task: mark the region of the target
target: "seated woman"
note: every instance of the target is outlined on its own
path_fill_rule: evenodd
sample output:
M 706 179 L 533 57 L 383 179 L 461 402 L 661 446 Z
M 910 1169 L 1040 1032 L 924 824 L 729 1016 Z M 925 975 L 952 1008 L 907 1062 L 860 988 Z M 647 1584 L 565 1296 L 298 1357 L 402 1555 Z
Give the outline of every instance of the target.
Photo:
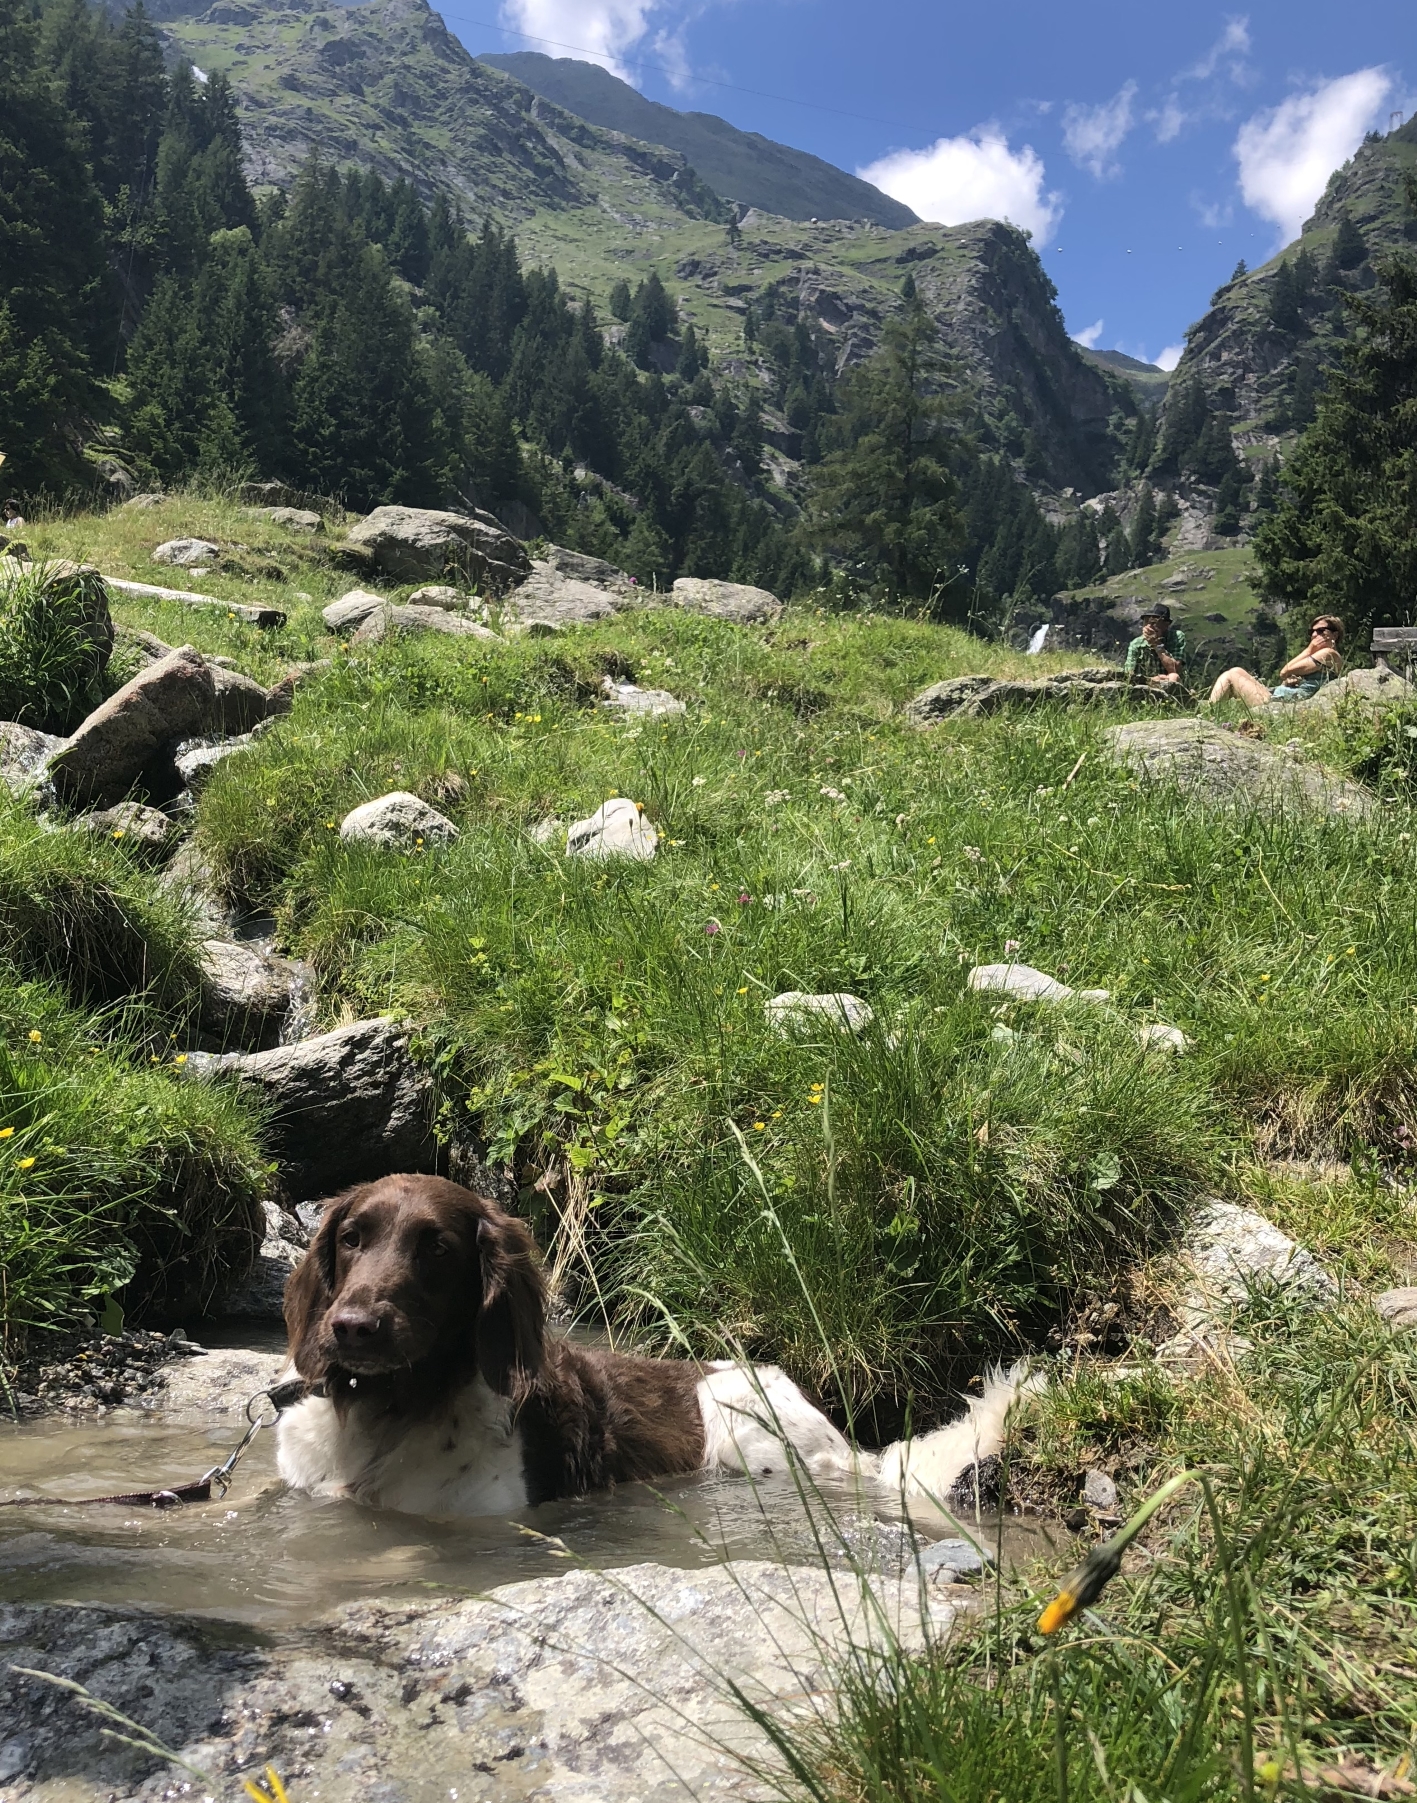
M 1233 667 L 1222 673 L 1213 686 L 1209 699 L 1212 704 L 1234 696 L 1253 708 L 1272 701 L 1286 702 L 1307 699 L 1341 672 L 1343 660 L 1339 649 L 1344 635 L 1343 621 L 1334 615 L 1321 615 L 1312 622 L 1307 648 L 1283 665 L 1278 685 L 1271 689 L 1243 667 Z

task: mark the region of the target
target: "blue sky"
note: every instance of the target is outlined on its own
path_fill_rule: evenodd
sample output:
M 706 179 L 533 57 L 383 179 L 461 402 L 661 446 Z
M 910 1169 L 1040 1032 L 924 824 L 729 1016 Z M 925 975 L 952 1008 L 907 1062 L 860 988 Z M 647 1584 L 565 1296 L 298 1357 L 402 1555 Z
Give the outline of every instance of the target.
M 580 0 L 450 0 L 440 10 L 471 51 L 521 49 L 594 56 L 652 97 L 681 108 L 709 111 L 867 175 L 922 214 L 947 224 L 982 215 L 1005 216 L 1032 229 L 1074 335 L 1151 360 L 1174 361 L 1185 330 L 1242 256 L 1254 267 L 1295 234 L 1328 177 L 1370 129 L 1417 105 L 1417 11 L 1410 0 L 1266 0 L 1243 11 L 1094 2 L 1079 11 L 1029 0 L 990 5 L 890 0 Z

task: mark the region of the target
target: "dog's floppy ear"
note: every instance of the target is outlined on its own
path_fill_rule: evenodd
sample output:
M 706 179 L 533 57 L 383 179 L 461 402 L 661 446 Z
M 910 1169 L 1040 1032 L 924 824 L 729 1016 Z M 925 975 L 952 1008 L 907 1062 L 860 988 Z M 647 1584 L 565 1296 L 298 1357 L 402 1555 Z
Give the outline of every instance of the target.
M 493 1392 L 520 1398 L 542 1369 L 546 1301 L 544 1280 L 536 1259 L 534 1243 L 527 1227 L 480 1197 L 482 1210 L 476 1233 L 481 1270 L 482 1296 L 475 1327 L 477 1367 Z
M 290 1354 L 301 1376 L 311 1382 L 320 1382 L 328 1375 L 318 1348 L 319 1324 L 334 1299 L 336 1235 L 359 1192 L 356 1188 L 332 1199 L 327 1205 L 317 1233 L 287 1283 L 283 1305 Z

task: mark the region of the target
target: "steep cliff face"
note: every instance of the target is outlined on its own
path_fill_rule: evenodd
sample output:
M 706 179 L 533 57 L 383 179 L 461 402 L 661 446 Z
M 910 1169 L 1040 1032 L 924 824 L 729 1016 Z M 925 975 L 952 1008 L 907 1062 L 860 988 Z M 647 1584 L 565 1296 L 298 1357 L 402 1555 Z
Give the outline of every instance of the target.
M 201 12 L 179 0 L 158 0 L 156 14 L 170 47 L 205 71 L 221 70 L 237 91 L 251 180 L 259 184 L 287 184 L 313 149 L 329 162 L 375 169 L 387 178 L 410 177 L 426 196 L 439 189 L 457 197 L 474 222 L 488 213 L 511 223 L 537 210 L 595 207 L 604 194 L 630 212 L 667 213 L 677 218 L 724 219 L 728 211 L 678 153 L 625 140 L 590 125 L 473 58 L 423 0 L 369 0 L 358 6 L 321 5 L 318 0 L 221 0 Z
M 1204 317 L 1188 330 L 1186 350 L 1169 385 L 1173 399 L 1198 381 L 1213 406 L 1230 417 L 1240 445 L 1271 450 L 1305 425 L 1324 372 L 1339 356 L 1348 331 L 1342 296 L 1372 286 L 1374 257 L 1417 239 L 1417 228 L 1403 204 L 1403 176 L 1417 172 L 1417 119 L 1384 137 L 1371 137 L 1333 177 L 1301 235 L 1267 264 L 1221 287 Z

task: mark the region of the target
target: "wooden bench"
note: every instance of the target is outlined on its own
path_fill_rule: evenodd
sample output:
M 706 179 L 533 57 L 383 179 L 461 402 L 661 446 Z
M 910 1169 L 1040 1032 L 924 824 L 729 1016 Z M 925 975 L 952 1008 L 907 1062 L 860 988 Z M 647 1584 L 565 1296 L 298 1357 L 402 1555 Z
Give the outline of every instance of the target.
M 1410 674 L 1412 665 L 1417 662 L 1417 626 L 1403 627 L 1375 627 L 1372 632 L 1371 651 L 1376 669 L 1393 670 L 1394 664 L 1388 660 L 1395 660 L 1403 674 Z

